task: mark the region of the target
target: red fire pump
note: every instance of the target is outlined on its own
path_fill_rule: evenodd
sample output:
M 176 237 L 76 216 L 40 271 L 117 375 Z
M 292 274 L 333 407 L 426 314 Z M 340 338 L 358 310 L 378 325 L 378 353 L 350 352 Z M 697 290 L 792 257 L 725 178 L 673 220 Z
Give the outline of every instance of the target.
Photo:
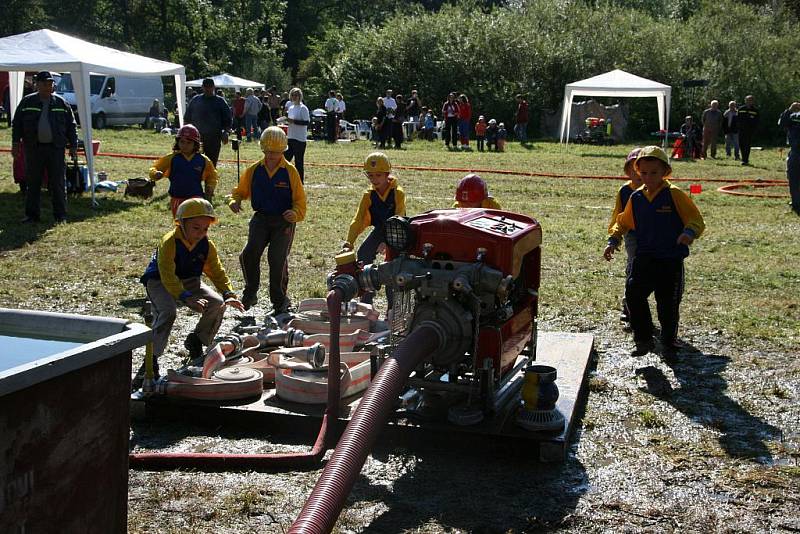
M 451 393 L 463 397 L 464 402 L 454 404 L 451 397 L 449 418 L 454 423 L 469 424 L 482 420 L 483 415 L 497 411 L 513 397 L 522 382 L 512 379 L 531 358 L 535 359 L 537 303 L 540 280 L 542 230 L 537 221 L 524 215 L 489 209 L 453 209 L 432 211 L 412 218 L 393 217 L 384 225 L 388 250 L 386 263 L 355 266 L 353 255 L 346 253 L 337 257 L 338 268 L 329 279 L 333 286 L 352 276 L 360 292 L 377 290 L 384 285 L 392 290 L 392 339 L 384 354 L 390 354 L 407 335 L 424 324 L 436 330 L 440 340 L 438 348 L 415 369 L 408 382 L 413 391 L 404 395 L 411 413 L 425 405 L 426 395 L 432 392 Z M 528 358 L 518 358 L 528 346 Z M 421 394 L 414 400 L 414 392 Z

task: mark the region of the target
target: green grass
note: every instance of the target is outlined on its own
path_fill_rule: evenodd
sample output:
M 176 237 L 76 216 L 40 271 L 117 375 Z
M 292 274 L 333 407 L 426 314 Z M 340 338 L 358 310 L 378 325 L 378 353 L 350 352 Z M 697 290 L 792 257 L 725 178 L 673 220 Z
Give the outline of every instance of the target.
M 695 199 L 707 222 L 707 233 L 696 242 L 686 263 L 687 287 L 682 306 L 681 335 L 703 336 L 716 331 L 716 340 L 741 349 L 756 347 L 770 351 L 796 350 L 800 343 L 797 253 L 800 248 L 800 219 L 788 210 L 786 199 L 755 199 L 720 194 L 708 179 L 784 179 L 784 161 L 778 148 L 753 152 L 753 167 L 743 167 L 728 159 L 674 163 L 674 176 L 703 183 L 704 192 Z M 624 254 L 607 264 L 601 257 L 608 218 L 620 181 L 501 175 L 490 170 L 581 175 L 618 175 L 630 146 L 599 147 L 537 142 L 526 148 L 512 142 L 505 154 L 447 152 L 440 143 L 409 142 L 406 150 L 388 152 L 394 164 L 437 168 L 482 169 L 492 193 L 507 209 L 532 215 L 541 222 L 544 234 L 540 317 L 553 327 L 579 331 L 594 330 L 613 321 L 623 288 Z M 137 318 L 136 302 L 145 294 L 138 280 L 160 236 L 171 227 L 166 181 L 158 184 L 153 200 L 125 199 L 121 193 L 98 193 L 99 207 L 92 210 L 88 195 L 70 200 L 69 225 L 53 226 L 48 198 L 43 197 L 43 223 L 37 226 L 21 226 L 22 198 L 11 178 L 10 153 L 0 152 L 0 306 Z M 360 163 L 372 148 L 364 141 L 348 144 L 309 143 L 306 155 L 307 219 L 300 223 L 290 259 L 290 293 L 294 300 L 325 294 L 325 279 L 367 181 L 357 169 L 321 166 L 332 163 Z M 235 153 L 225 146 L 221 157 L 230 160 L 221 165 L 221 181 L 215 203 L 222 220 L 210 233 L 237 288 L 242 286 L 237 257 L 246 240 L 249 208 L 235 216 L 222 204 L 222 198 L 236 183 Z M 465 172 L 402 170 L 395 172 L 407 193 L 409 214 L 450 205 L 456 182 Z M 95 132 L 103 151 L 158 156 L 169 152 L 173 141 L 168 137 L 135 129 L 114 129 Z M 147 174 L 149 160 L 100 157 L 95 166 L 116 181 Z M 257 143 L 243 143 L 242 161 L 255 161 L 259 155 Z M 10 130 L 0 127 L 0 146 L 10 146 Z M 786 192 L 787 188 L 771 188 L 769 193 Z

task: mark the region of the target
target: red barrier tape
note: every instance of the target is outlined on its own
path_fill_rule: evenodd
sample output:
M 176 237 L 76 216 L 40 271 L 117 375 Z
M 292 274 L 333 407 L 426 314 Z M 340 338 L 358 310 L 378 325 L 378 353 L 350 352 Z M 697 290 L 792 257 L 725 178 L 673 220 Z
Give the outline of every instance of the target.
M 628 180 L 625 176 L 552 173 L 521 171 L 499 169 L 434 167 L 401 165 L 392 165 L 396 169 L 429 172 L 470 173 L 495 174 L 517 176 L 575 179 L 616 180 Z M 670 182 L 696 182 L 737 184 L 741 181 L 736 179 L 714 178 L 678 178 L 672 177 Z M 101 152 L 95 157 L 106 157 L 136 159 L 155 161 L 162 156 Z M 326 163 L 315 163 L 305 162 L 306 166 L 314 167 L 347 168 L 362 168 L 362 164 Z M 764 184 L 785 185 L 785 181 L 777 180 L 761 180 L 757 183 Z M 228 163 L 237 163 L 236 159 L 220 159 L 219 162 Z M 252 164 L 258 160 L 239 160 L 243 164 Z M 0 152 L 10 152 L 10 149 L 0 148 Z

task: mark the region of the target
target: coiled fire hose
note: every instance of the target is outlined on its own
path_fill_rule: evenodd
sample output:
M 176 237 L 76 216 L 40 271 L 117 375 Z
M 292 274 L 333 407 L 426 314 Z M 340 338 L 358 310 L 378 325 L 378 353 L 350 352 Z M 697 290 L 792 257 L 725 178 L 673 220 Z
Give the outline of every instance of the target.
M 340 346 L 339 342 L 341 305 L 344 296 L 341 288 L 334 288 L 326 295 L 331 324 L 330 335 L 330 351 L 328 365 L 328 388 L 327 403 L 319 433 L 310 452 L 300 453 L 240 454 L 214 453 L 133 453 L 129 455 L 129 466 L 134 469 L 151 470 L 182 469 L 197 469 L 203 471 L 220 471 L 236 469 L 258 471 L 266 471 L 302 467 L 307 468 L 318 464 L 331 444 L 331 436 L 335 434 L 335 426 L 338 419 L 340 400 Z

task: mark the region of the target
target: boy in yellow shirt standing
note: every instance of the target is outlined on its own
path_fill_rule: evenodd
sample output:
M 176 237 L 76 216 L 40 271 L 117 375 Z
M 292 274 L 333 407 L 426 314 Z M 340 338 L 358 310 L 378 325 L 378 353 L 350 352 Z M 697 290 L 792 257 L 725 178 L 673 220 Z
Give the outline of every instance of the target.
M 351 223 L 346 241 L 343 248 L 352 250 L 357 237 L 369 226 L 373 226 L 373 230 L 360 246 L 357 253 L 357 260 L 366 264 L 374 262 L 377 253 L 385 248 L 384 224 L 388 218 L 396 215 L 405 216 L 405 192 L 398 184 L 398 180 L 391 173 L 391 164 L 387 156 L 381 152 L 373 152 L 365 159 L 364 170 L 371 184 L 371 188 L 363 193 L 357 212 Z M 367 293 L 362 298 L 362 302 L 372 303 L 374 293 Z
M 681 347 L 677 340 L 679 308 L 684 286 L 684 260 L 689 254 L 689 247 L 706 229 L 703 217 L 689 196 L 665 179 L 673 172 L 666 153 L 658 146 L 648 146 L 641 149 L 634 165 L 644 185 L 632 193 L 625 207 L 613 226 L 604 253 L 605 260 L 610 261 L 619 246 L 621 237 L 630 230 L 636 230 L 637 245 L 631 272 L 627 278 L 625 295 L 636 347 L 632 356 L 643 356 L 655 348 L 652 319 L 647 299 L 651 293 L 655 293 L 658 317 L 661 327 L 661 342 L 664 356 L 674 356 Z
M 254 212 L 249 225 L 248 240 L 239 257 L 245 284 L 242 299 L 243 308 L 248 309 L 258 302 L 257 294 L 260 284 L 260 264 L 263 253 L 268 248 L 267 257 L 269 268 L 269 290 L 273 316 L 289 311 L 290 301 L 287 295 L 288 281 L 288 266 L 287 259 L 293 240 L 296 223 L 304 219 L 306 211 L 306 195 L 299 173 L 293 165 L 285 160 L 283 154 L 288 144 L 286 135 L 280 127 L 270 126 L 261 134 L 260 143 L 264 158 L 244 171 L 237 187 L 232 190 L 229 206 L 234 213 L 240 213 L 242 201 L 249 198 Z

